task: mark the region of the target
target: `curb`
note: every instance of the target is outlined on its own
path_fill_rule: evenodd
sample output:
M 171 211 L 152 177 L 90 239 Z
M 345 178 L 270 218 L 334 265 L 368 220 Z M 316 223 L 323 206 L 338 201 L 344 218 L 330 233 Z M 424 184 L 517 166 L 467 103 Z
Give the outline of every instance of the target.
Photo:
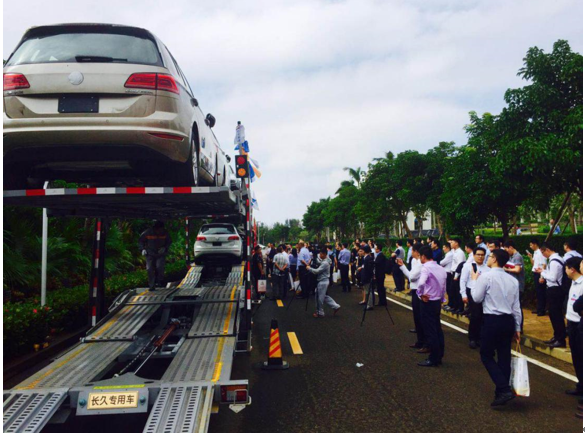
M 555 348 L 551 348 L 547 345 L 542 340 L 522 334 L 521 344 L 525 347 L 532 349 L 544 354 L 572 365 L 572 356 L 569 348 L 563 349 Z M 462 325 L 463 328 L 468 329 L 469 321 L 466 317 L 460 316 L 441 310 L 441 315 L 448 318 L 453 322 L 457 322 Z M 387 291 L 386 295 L 398 300 L 405 301 L 409 304 L 411 303 L 410 295 L 405 292 L 400 292 L 396 293 Z

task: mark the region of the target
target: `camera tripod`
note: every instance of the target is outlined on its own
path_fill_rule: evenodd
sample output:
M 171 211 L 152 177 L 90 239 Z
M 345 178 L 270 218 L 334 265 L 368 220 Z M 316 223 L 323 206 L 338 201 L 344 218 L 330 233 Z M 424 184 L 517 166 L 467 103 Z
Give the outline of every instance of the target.
M 372 301 L 373 304 L 374 296 L 374 280 L 372 279 L 373 280 L 369 283 L 369 287 L 366 296 L 366 300 L 364 305 L 364 309 L 362 319 L 360 326 L 363 326 L 368 308 L 370 297 L 371 295 Z M 392 325 L 396 325 L 395 324 L 391 315 L 388 308 L 387 304 L 386 303 L 384 306 L 386 310 L 392 324 Z

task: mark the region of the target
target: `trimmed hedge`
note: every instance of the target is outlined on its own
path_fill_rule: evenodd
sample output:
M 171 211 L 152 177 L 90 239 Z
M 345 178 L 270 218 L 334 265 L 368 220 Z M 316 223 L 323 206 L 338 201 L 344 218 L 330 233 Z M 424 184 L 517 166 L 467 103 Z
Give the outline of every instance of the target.
M 35 344 L 41 344 L 46 340 L 47 336 L 58 333 L 65 329 L 70 330 L 75 330 L 87 324 L 88 316 L 88 297 L 89 289 L 87 284 L 70 288 L 57 290 L 47 293 L 47 306 L 41 307 L 39 298 L 25 300 L 24 302 L 4 302 L 3 330 L 4 360 L 33 351 Z M 105 280 L 106 305 L 110 304 L 116 296 L 128 289 L 133 289 L 147 284 L 147 273 L 145 269 L 140 269 L 133 272 L 121 275 L 115 275 Z M 167 265 L 167 277 L 180 278 L 185 272 L 185 261 L 177 261 Z

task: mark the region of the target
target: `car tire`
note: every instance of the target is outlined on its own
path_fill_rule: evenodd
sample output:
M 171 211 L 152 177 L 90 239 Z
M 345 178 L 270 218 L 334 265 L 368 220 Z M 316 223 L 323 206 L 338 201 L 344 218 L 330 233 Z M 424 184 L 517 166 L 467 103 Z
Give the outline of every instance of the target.
M 189 157 L 185 163 L 181 164 L 175 172 L 174 179 L 175 186 L 199 186 L 199 157 L 198 153 L 199 149 L 198 136 L 193 130 L 190 137 L 190 144 Z

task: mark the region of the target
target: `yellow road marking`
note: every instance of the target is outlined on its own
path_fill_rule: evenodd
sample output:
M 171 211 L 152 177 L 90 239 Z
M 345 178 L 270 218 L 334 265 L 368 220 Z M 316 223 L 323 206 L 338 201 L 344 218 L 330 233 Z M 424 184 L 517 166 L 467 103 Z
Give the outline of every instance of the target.
M 295 332 L 287 332 L 287 335 L 293 351 L 293 354 L 298 355 L 302 355 L 303 353 L 302 349 L 299 342 Z
M 276 302 L 278 307 L 284 307 L 284 305 L 282 301 L 283 300 L 278 299 Z

